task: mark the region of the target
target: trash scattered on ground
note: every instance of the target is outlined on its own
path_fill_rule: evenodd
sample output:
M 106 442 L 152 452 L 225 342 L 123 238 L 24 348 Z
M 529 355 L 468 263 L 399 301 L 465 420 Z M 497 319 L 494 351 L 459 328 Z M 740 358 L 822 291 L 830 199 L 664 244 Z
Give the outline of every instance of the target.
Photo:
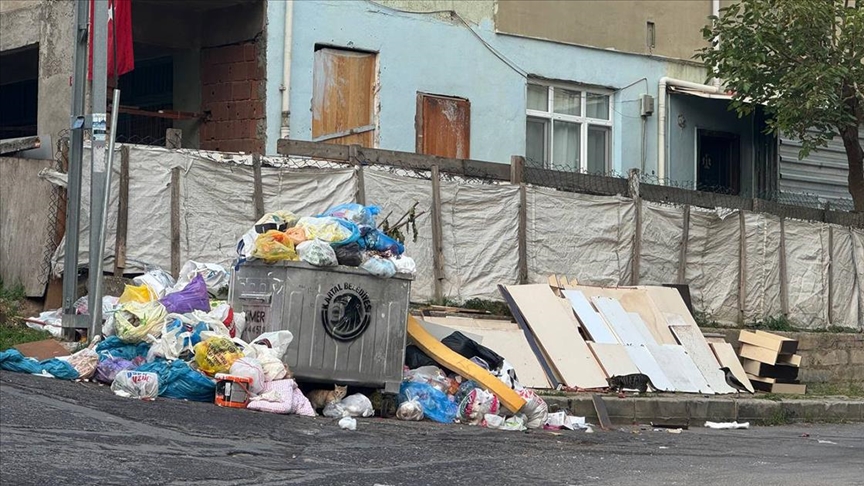
M 818 443 L 821 444 L 826 444 L 837 445 L 837 443 L 832 441 L 826 440 L 818 440 Z
M 343 429 L 352 431 L 356 430 L 357 422 L 355 418 L 346 416 L 346 417 L 341 418 L 338 422 L 339 427 Z
M 746 429 L 750 426 L 749 422 L 739 423 L 737 421 L 733 422 L 725 422 L 721 423 L 706 421 L 704 426 L 708 428 L 720 430 L 742 429 Z
M 124 371 L 118 373 L 111 385 L 111 389 L 116 395 L 127 398 L 133 398 L 147 400 L 155 400 L 159 393 L 159 380 L 158 375 L 154 373 L 134 371 Z

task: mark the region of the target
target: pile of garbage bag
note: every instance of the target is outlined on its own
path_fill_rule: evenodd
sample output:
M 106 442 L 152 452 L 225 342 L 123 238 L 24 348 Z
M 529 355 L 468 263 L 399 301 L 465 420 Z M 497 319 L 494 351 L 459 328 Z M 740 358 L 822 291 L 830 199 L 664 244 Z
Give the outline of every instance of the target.
M 403 379 L 398 397 L 397 420 L 418 421 L 426 419 L 442 423 L 459 423 L 506 430 L 520 430 L 541 428 L 546 425 L 548 413 L 547 403 L 533 391 L 524 387 L 519 383 L 514 369 L 505 359 L 493 351 L 457 331 L 440 340 L 442 344 L 485 369 L 519 394 L 526 402 L 519 412 L 508 416 L 496 395 L 485 389 L 478 383 L 438 366 L 437 362 L 413 345 L 407 346 Z
M 303 261 L 317 267 L 330 267 L 340 265 L 358 267 L 378 277 L 389 278 L 397 274 L 414 275 L 416 271 L 416 263 L 409 257 L 404 255 L 404 245 L 378 229 L 375 219 L 381 208 L 353 203 L 345 203 L 332 208 L 319 215 L 310 217 L 299 217 L 289 211 L 277 211 L 266 214 L 242 237 L 237 246 L 237 265 L 256 260 L 271 263 L 282 261 Z

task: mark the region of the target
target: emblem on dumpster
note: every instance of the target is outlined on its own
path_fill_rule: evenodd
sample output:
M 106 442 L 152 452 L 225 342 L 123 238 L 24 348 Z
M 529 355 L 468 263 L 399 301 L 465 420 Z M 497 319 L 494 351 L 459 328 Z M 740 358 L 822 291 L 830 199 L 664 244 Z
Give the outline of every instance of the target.
M 365 290 L 350 283 L 343 283 L 335 286 L 328 291 L 320 311 L 323 324 L 326 332 L 333 338 L 340 341 L 350 341 L 359 337 L 368 328 L 371 318 L 371 301 Z

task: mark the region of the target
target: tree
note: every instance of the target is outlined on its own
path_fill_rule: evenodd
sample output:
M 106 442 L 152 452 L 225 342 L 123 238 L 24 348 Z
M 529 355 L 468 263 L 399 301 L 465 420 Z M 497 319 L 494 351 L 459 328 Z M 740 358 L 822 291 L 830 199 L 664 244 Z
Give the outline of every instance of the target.
M 848 185 L 856 211 L 864 211 L 864 151 L 858 136 L 858 127 L 864 125 L 864 0 L 742 0 L 721 10 L 719 18 L 711 16 L 713 24 L 703 29 L 703 36 L 712 44 L 696 53 L 709 69 L 710 76 L 722 79 L 727 89 L 733 93 L 732 107 L 741 116 L 751 113 L 757 104 L 763 104 L 769 117 L 767 131 L 771 133 L 786 132 L 802 140 L 801 158 L 838 135 L 842 138 L 849 166 Z

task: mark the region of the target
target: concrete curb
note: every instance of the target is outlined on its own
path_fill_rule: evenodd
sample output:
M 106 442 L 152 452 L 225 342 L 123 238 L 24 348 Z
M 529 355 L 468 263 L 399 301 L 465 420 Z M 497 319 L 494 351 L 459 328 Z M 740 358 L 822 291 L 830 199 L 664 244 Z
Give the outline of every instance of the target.
M 602 395 L 612 423 L 619 425 L 629 425 L 636 423 L 674 424 L 696 426 L 702 426 L 705 421 L 726 422 L 750 422 L 756 425 L 776 425 L 800 422 L 818 423 L 823 422 L 864 422 L 864 399 L 845 399 L 835 398 L 813 399 L 794 399 L 778 401 L 748 398 L 707 398 L 703 396 L 645 397 L 629 397 L 622 400 L 616 396 Z M 542 396 L 552 410 L 568 410 L 573 415 L 586 417 L 587 421 L 598 420 L 590 394 L 575 394 L 566 396 Z

